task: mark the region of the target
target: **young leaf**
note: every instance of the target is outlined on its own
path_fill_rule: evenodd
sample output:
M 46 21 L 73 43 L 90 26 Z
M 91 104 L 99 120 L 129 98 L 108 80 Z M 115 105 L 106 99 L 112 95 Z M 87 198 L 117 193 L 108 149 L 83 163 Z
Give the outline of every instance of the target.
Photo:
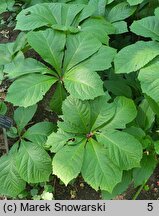
M 27 142 L 23 140 L 21 143 L 16 159 L 16 163 L 17 165 L 18 171 L 22 179 L 29 183 L 37 183 L 47 181 L 49 180 L 49 177 L 51 173 L 51 159 L 49 155 L 47 153 L 40 145 L 29 142 Z
M 20 106 L 27 107 L 32 105 L 35 104 L 40 101 L 53 84 L 57 81 L 57 79 L 51 76 L 49 76 L 38 74 L 30 74 L 32 75 L 28 75 L 21 77 L 18 79 L 9 87 L 8 92 L 6 99 L 6 101 L 13 103 L 16 106 Z
M 110 131 L 100 133 L 100 134 L 96 136 L 99 143 L 103 144 L 106 148 L 107 150 L 107 154 L 110 159 L 113 159 L 114 164 L 115 164 L 122 170 L 129 170 L 135 167 L 139 167 L 140 163 L 140 161 L 142 158 L 142 147 L 139 141 L 132 136 L 124 132 L 118 131 L 108 130 Z
M 48 137 L 52 132 L 56 130 L 56 128 L 54 124 L 50 122 L 40 122 L 36 124 L 31 127 L 24 133 L 23 138 L 27 139 L 32 142 L 38 144 L 42 146 L 46 143 L 47 139 L 47 135 Z
M 159 20 L 154 16 L 149 16 L 151 17 L 146 17 L 140 20 L 136 21 L 134 21 L 130 28 L 132 32 L 138 35 L 140 35 L 144 37 L 153 38 L 151 39 L 159 41 Z
M 132 45 L 130 45 L 124 48 L 120 51 L 118 53 L 115 58 L 114 62 L 115 66 L 115 72 L 118 73 L 128 73 L 136 71 L 142 68 L 143 67 L 157 56 L 159 55 L 159 44 L 155 42 L 151 41 L 150 42 L 138 41 L 138 42 Z
M 65 34 L 61 33 L 62 32 L 55 31 L 52 29 L 48 29 L 43 31 L 32 32 L 28 33 L 27 38 L 28 38 L 28 42 L 35 51 L 39 53 L 39 54 L 43 59 L 54 67 L 59 74 L 61 73 L 61 68 L 62 64 L 64 47 L 66 42 L 66 38 Z
M 133 171 L 134 184 L 135 186 L 136 187 L 143 184 L 146 180 L 147 181 L 152 174 L 156 166 L 157 162 L 153 155 L 144 155 L 142 160 L 141 161 L 141 167 L 139 168 L 135 168 Z
M 89 184 L 96 190 L 100 189 L 102 190 L 106 190 L 111 193 L 113 190 L 116 184 L 120 182 L 122 177 L 122 172 L 118 166 L 114 164 L 114 162 L 108 158 L 107 154 L 107 150 L 101 144 L 96 142 L 95 140 L 91 139 L 89 141 L 86 146 L 84 160 L 82 168 L 82 175 L 85 181 Z
M 83 162 L 84 152 L 84 146 L 86 142 L 86 140 L 83 141 L 83 142 L 73 146 L 67 146 L 63 147 L 60 151 L 59 150 L 55 156 L 54 155 L 52 166 L 53 164 L 53 173 L 59 177 L 65 184 L 66 185 L 73 179 L 77 177 L 81 170 Z
M 25 181 L 20 177 L 18 170 L 16 166 L 15 158 L 17 155 L 16 151 L 13 153 L 11 153 L 11 152 L 7 155 L 2 156 L 0 159 L 0 194 L 3 195 L 12 197 L 16 197 L 19 193 L 25 189 L 25 185 L 26 185 Z
M 18 131 L 19 135 L 21 132 L 27 124 L 33 117 L 37 109 L 37 105 L 33 105 L 35 106 L 31 106 L 26 108 L 20 107 L 15 110 L 14 115 L 14 119 L 17 126 Z

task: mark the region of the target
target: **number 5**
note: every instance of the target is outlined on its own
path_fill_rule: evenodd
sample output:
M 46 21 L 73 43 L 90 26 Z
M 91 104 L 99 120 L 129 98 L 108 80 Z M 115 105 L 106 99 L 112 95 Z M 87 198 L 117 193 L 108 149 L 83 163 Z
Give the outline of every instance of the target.
M 152 211 L 153 209 L 153 203 L 148 203 L 147 208 L 148 211 Z

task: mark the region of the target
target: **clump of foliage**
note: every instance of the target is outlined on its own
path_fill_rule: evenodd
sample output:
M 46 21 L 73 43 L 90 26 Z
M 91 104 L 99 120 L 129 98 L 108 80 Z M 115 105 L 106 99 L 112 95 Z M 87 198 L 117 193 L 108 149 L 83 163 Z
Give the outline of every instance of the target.
M 129 184 L 133 182 L 135 187 L 145 184 L 153 172 L 158 163 L 159 145 L 158 129 L 159 125 L 159 62 L 159 29 L 159 9 L 157 5 L 158 1 L 136 0 L 127 0 L 118 1 L 108 0 L 42 1 L 23 1 L 23 8 L 16 18 L 16 29 L 21 31 L 15 42 L 0 45 L 0 81 L 9 80 L 11 84 L 8 89 L 6 101 L 18 107 L 14 114 L 15 125 L 8 132 L 8 136 L 16 140 L 9 153 L 0 158 L 0 193 L 9 196 L 16 197 L 24 191 L 27 183 L 33 183 L 48 182 L 51 174 L 56 175 L 67 185 L 80 174 L 89 185 L 96 190 L 101 190 L 103 199 L 111 199 L 126 190 Z M 43 99 L 49 90 L 51 94 L 51 99 L 49 103 L 49 109 L 60 116 L 56 126 L 48 122 L 41 122 L 29 127 L 28 123 L 34 115 L 39 102 Z M 28 51 L 34 52 L 38 56 L 38 60 L 27 56 Z M 48 191 L 40 197 L 54 197 Z M 52 92 L 52 85 L 56 89 Z

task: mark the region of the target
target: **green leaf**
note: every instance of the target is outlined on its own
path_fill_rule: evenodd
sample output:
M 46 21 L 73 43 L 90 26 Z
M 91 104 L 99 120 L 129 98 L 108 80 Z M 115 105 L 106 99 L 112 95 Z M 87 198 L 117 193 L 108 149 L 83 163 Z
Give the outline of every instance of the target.
M 0 14 L 9 10 L 11 10 L 15 2 L 14 0 L 1 0 L 0 5 Z
M 116 185 L 112 192 L 113 193 L 110 193 L 106 191 L 102 191 L 102 199 L 105 200 L 109 200 L 114 198 L 118 195 L 124 193 L 122 192 L 126 192 L 125 191 L 130 184 L 132 180 L 132 171 L 125 171 L 124 173 L 123 171 L 122 181 Z
M 107 0 L 89 0 L 89 4 L 92 5 L 93 5 L 96 10 L 94 14 L 92 15 L 97 16 L 104 16 L 106 4 L 107 4 Z
M 86 146 L 84 160 L 82 170 L 82 175 L 85 181 L 89 184 L 96 190 L 100 189 L 102 190 L 106 190 L 111 193 L 113 190 L 116 184 L 120 182 L 122 177 L 122 171 L 115 165 L 113 161 L 108 158 L 107 153 L 107 149 L 103 148 L 105 147 L 100 144 L 95 141 L 96 140 L 90 139 Z
M 31 106 L 26 108 L 20 107 L 15 110 L 14 115 L 14 119 L 17 126 L 18 131 L 19 135 L 21 132 L 28 123 L 33 117 L 37 109 L 37 105 L 33 105 L 35 106 Z
M 38 144 L 42 146 L 46 143 L 47 139 L 47 135 L 48 137 L 52 132 L 56 130 L 56 128 L 54 124 L 50 122 L 40 122 L 36 124 L 31 127 L 24 133 L 23 138 L 27 139 L 32 142 Z
M 151 108 L 147 100 L 145 100 L 147 99 L 143 100 L 141 104 L 139 105 L 138 110 L 139 108 L 138 114 L 136 120 L 137 125 L 143 129 L 146 130 L 150 129 L 150 128 L 154 122 L 155 120 L 155 114 Z
M 57 81 L 57 79 L 51 76 L 49 76 L 38 74 L 30 74 L 32 75 L 27 75 L 22 77 L 18 79 L 9 87 L 8 92 L 6 99 L 6 101 L 13 103 L 16 106 L 20 106 L 27 107 L 32 105 L 35 104 L 40 101 L 53 84 Z
M 67 93 L 63 85 L 59 82 L 58 82 L 54 93 L 50 101 L 50 106 L 51 110 L 57 113 L 57 114 L 61 114 L 62 112 L 62 104 L 65 99 L 66 99 L 67 95 Z
M 80 25 L 80 29 L 83 33 L 84 32 L 91 34 L 90 33 L 95 37 L 102 43 L 108 45 L 109 43 L 109 39 L 108 35 L 113 34 L 115 33 L 115 29 L 113 25 L 114 24 L 112 24 L 104 19 L 105 18 L 100 18 L 94 17 L 89 19 L 88 19 Z
M 55 17 L 53 16 L 53 12 L 55 11 L 51 11 L 51 7 L 49 10 L 49 5 L 47 4 L 37 4 L 37 5 L 30 7 L 21 11 L 16 18 L 17 22 L 16 27 L 16 29 L 24 31 L 33 30 L 40 27 L 45 26 L 47 26 L 48 24 L 52 25 L 50 24 L 56 23 Z
M 124 96 L 130 98 L 131 98 L 132 94 L 131 88 L 130 88 L 125 80 L 106 80 L 104 83 L 105 86 L 107 90 L 117 96 Z
M 139 168 L 135 168 L 133 171 L 134 184 L 135 186 L 136 187 L 143 184 L 143 183 L 147 181 L 152 174 L 156 166 L 157 162 L 154 156 L 152 155 L 144 155 L 142 160 L 141 161 L 141 167 Z
M 70 138 L 71 140 L 71 134 L 65 132 L 60 129 L 55 133 L 56 132 L 54 132 L 48 136 L 47 142 L 46 142 L 45 146 L 50 148 L 50 151 L 54 153 L 58 152 L 68 141 Z M 72 138 L 74 138 L 73 136 Z
M 145 0 L 127 0 L 127 1 L 131 6 L 140 4 Z
M 114 102 L 115 109 L 116 109 L 114 117 L 112 119 L 102 130 L 115 129 L 124 129 L 128 123 L 132 121 L 137 115 L 137 111 L 134 102 L 130 99 L 126 98 L 122 96 L 118 97 L 117 97 Z
M 88 101 L 84 101 L 84 102 L 80 100 L 76 99 L 71 96 L 69 96 L 63 103 L 62 109 L 63 111 L 63 117 L 64 121 L 70 122 L 75 125 L 79 128 L 79 130 L 83 131 L 83 133 L 85 133 L 89 132 L 90 128 L 89 122 L 90 120 L 90 106 Z
M 12 197 L 16 197 L 21 192 L 25 189 L 25 185 L 26 185 L 24 180 L 22 180 L 19 174 L 17 167 L 16 168 L 15 157 L 17 156 L 16 152 L 12 153 L 9 153 L 9 155 L 5 155 L 0 158 L 0 194 L 3 195 Z
M 21 11 L 16 18 L 17 22 L 16 29 L 24 31 L 32 30 L 45 26 L 54 28 L 55 30 L 66 31 L 66 32 L 73 31 L 73 33 L 79 31 L 78 27 L 79 23 L 80 22 L 91 16 L 94 11 L 94 7 L 90 5 L 79 4 L 79 0 L 76 4 L 69 4 L 53 3 L 37 4 Z
M 159 141 L 155 141 L 157 142 L 154 142 L 155 151 L 158 156 L 159 154 Z
M 0 115 L 5 115 L 7 111 L 7 107 L 5 103 L 4 102 L 0 102 Z
M 115 64 L 115 72 L 118 73 L 128 73 L 139 70 L 147 64 L 157 56 L 159 55 L 159 44 L 155 42 L 151 41 L 150 42 L 138 41 L 138 42 L 132 45 L 125 47 L 120 51 L 118 53 L 115 58 L 114 62 Z
M 115 112 L 115 108 L 113 104 L 111 103 L 107 103 L 107 96 L 102 96 L 97 98 L 93 101 L 90 101 L 91 116 L 90 120 L 91 118 L 90 124 L 91 122 L 91 131 L 97 130 L 98 129 L 108 122 L 114 116 Z
M 101 71 L 109 69 L 112 65 L 113 60 L 116 54 L 116 50 L 113 48 L 106 46 L 101 46 L 101 48 L 97 52 L 87 59 L 75 67 L 77 70 L 77 68 L 80 69 L 82 67 L 84 67 L 92 71 Z
M 142 158 L 142 147 L 139 141 L 132 136 L 124 132 L 118 131 L 114 131 L 108 130 L 110 131 L 100 133 L 100 134 L 96 136 L 98 141 L 98 142 L 103 144 L 107 150 L 107 154 L 110 159 L 112 159 L 115 164 L 122 170 L 129 170 L 135 167 L 139 167 L 140 163 L 140 161 Z
M 124 21 L 121 21 L 113 23 L 113 25 L 115 28 L 115 34 L 122 34 L 128 32 L 128 30 L 127 23 Z
M 159 76 L 158 72 L 159 68 L 159 64 L 158 62 L 154 64 L 153 64 L 142 69 L 140 71 L 138 78 L 141 84 L 142 92 L 145 93 L 153 99 L 158 103 L 159 101 L 159 93 L 158 95 L 159 87 Z
M 66 185 L 73 179 L 77 177 L 81 170 L 83 161 L 84 153 L 84 147 L 86 140 L 82 141 L 84 142 L 77 144 L 79 145 L 71 146 L 66 146 L 59 151 L 58 151 L 56 155 L 54 156 L 52 166 L 53 164 L 53 174 L 57 175 L 65 184 Z
M 74 97 L 82 100 L 93 99 L 104 94 L 102 81 L 97 73 L 93 71 L 91 71 L 85 67 L 77 67 L 79 68 L 74 68 L 69 72 L 66 73 L 64 77 L 64 83 L 65 87 L 70 94 Z
M 130 7 L 130 5 L 126 2 L 122 2 L 118 4 L 113 7 L 110 11 L 107 18 L 108 18 L 109 21 L 112 22 L 120 21 L 125 19 L 132 15 L 135 12 L 136 8 L 137 7 Z
M 64 47 L 66 42 L 66 38 L 65 34 L 61 33 L 62 32 L 55 31 L 51 29 L 49 29 L 42 31 L 32 32 L 28 33 L 27 38 L 28 38 L 28 42 L 35 51 L 39 53 L 39 54 L 43 59 L 54 67 L 59 74 L 61 73 L 61 68 L 64 52 Z
M 10 78 L 8 79 L 13 79 L 27 74 L 34 73 L 48 74 L 52 72 L 45 66 L 45 65 L 40 62 L 36 60 L 31 58 L 27 58 L 27 59 L 20 60 L 20 62 L 19 63 L 19 59 L 14 60 L 9 64 L 5 65 L 4 72 L 8 74 L 6 75 Z
M 159 41 L 159 20 L 154 16 L 149 16 L 151 17 L 146 17 L 140 20 L 136 21 L 134 21 L 130 28 L 132 32 L 138 35 L 140 35 L 144 37 L 153 38 L 151 39 Z
M 64 70 L 67 71 L 69 70 L 74 66 L 78 64 L 98 51 L 101 46 L 101 43 L 94 37 L 92 37 L 92 35 L 88 33 L 80 33 L 76 35 L 70 35 L 67 37 L 66 48 L 66 53 L 64 61 Z
M 40 145 L 29 142 L 27 142 L 23 140 L 21 143 L 16 160 L 17 167 L 20 175 L 22 179 L 29 183 L 37 183 L 47 181 L 49 180 L 49 177 L 51 173 L 51 159 L 49 155 L 47 153 Z
M 13 49 L 14 43 L 8 43 L 4 44 L 0 44 L 0 65 L 4 65 L 10 63 L 12 59 L 12 55 L 14 54 Z

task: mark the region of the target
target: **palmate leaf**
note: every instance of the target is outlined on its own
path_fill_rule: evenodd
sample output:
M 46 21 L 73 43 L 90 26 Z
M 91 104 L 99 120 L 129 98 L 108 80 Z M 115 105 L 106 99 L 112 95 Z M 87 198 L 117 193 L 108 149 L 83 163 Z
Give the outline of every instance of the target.
M 66 41 L 66 37 L 63 33 L 55 31 L 51 29 L 48 29 L 44 31 L 32 32 L 28 33 L 27 38 L 28 38 L 28 42 L 35 51 L 39 53 L 39 54 L 43 59 L 54 67 L 59 74 L 61 73 L 62 60 L 63 58 L 64 52 L 64 48 Z
M 35 106 L 31 106 L 26 108 L 20 107 L 15 110 L 14 115 L 14 120 L 16 124 L 19 135 L 21 132 L 30 120 L 31 120 L 35 113 L 37 109 L 37 105 L 33 105 Z
M 49 155 L 47 153 L 40 145 L 29 142 L 22 140 L 16 159 L 16 163 L 18 170 L 19 173 L 22 179 L 29 183 L 37 183 L 47 181 L 49 180 L 49 177 L 51 173 L 51 159 Z
M 124 48 L 120 51 L 118 53 L 115 58 L 114 62 L 115 66 L 115 72 L 118 73 L 130 73 L 138 70 L 145 66 L 147 64 L 157 56 L 159 55 L 159 44 L 156 42 L 149 41 L 151 42 L 138 41 L 138 42 L 132 45 L 130 45 Z
M 106 190 L 111 193 L 116 184 L 120 182 L 122 177 L 122 172 L 118 166 L 111 160 L 109 158 L 107 154 L 107 150 L 101 144 L 97 142 L 93 139 L 91 139 L 86 146 L 85 152 L 83 165 L 82 168 L 82 175 L 85 181 L 89 184 L 96 190 L 100 189 L 102 190 Z
M 63 110 L 62 122 L 58 122 L 59 129 L 57 133 L 52 133 L 47 140 L 46 146 L 50 147 L 50 151 L 56 153 L 55 158 L 58 154 L 58 162 L 56 165 L 56 169 L 54 173 L 60 177 L 66 184 L 72 179 L 78 175 L 80 170 L 78 165 L 72 163 L 68 165 L 68 170 L 66 160 L 65 158 L 65 164 L 63 158 L 69 157 L 70 151 L 67 155 L 65 150 L 78 148 L 84 138 L 85 145 L 84 158 L 82 164 L 82 168 L 81 172 L 83 177 L 87 183 L 97 190 L 99 189 L 106 190 L 111 193 L 116 184 L 118 184 L 121 180 L 123 170 L 129 170 L 140 165 L 140 161 L 142 156 L 142 146 L 139 141 L 132 136 L 124 132 L 111 130 L 115 128 L 122 129 L 125 125 L 127 123 L 131 122 L 136 116 L 136 110 L 132 100 L 122 97 L 118 97 L 114 103 L 108 103 L 109 99 L 110 99 L 108 93 L 107 95 L 98 97 L 92 101 L 83 101 L 69 96 L 64 102 L 62 112 Z M 122 115 L 124 116 L 124 112 L 129 114 L 125 121 L 123 120 Z M 120 110 L 116 109 L 118 105 L 120 105 Z M 107 124 L 110 127 L 106 128 Z M 131 111 L 133 115 L 130 115 Z M 53 169 L 54 171 L 54 164 Z
M 138 78 L 141 84 L 142 92 L 145 93 L 158 103 L 159 101 L 159 93 L 158 95 L 159 89 L 159 72 L 158 74 L 159 67 L 159 63 L 157 62 L 140 70 L 140 72 Z
M 6 99 L 7 101 L 12 103 L 15 105 L 26 107 L 30 106 L 36 103 L 41 100 L 42 100 L 43 97 L 50 88 L 57 80 L 57 79 L 51 76 L 49 76 L 38 74 L 30 74 L 32 75 L 27 75 L 22 77 L 18 79 L 9 87 L 8 92 Z
M 99 143 L 103 144 L 106 147 L 108 156 L 114 163 L 115 164 L 123 170 L 129 170 L 133 168 L 134 167 L 139 167 L 140 165 L 140 161 L 142 157 L 142 147 L 139 141 L 132 136 L 124 132 L 118 131 L 108 130 L 110 131 L 103 132 L 96 136 Z
M 138 35 L 140 35 L 144 37 L 153 38 L 151 39 L 159 41 L 159 19 L 156 18 L 158 17 L 152 16 L 148 17 L 147 17 L 137 21 L 134 21 L 130 28 L 132 32 Z
M 17 152 L 12 148 L 11 152 L 7 155 L 2 156 L 0 159 L 0 194 L 12 197 L 16 197 L 19 193 L 25 189 L 26 184 L 24 180 L 20 177 L 18 170 L 16 166 L 16 162 L 15 159 L 17 155 Z M 15 149 L 16 145 L 16 143 L 14 146 Z
M 57 175 L 65 184 L 66 185 L 73 179 L 77 177 L 81 170 L 83 161 L 84 153 L 84 146 L 86 142 L 86 140 L 84 140 L 84 141 L 78 144 L 79 145 L 67 146 L 64 147 L 60 150 L 59 150 L 53 159 L 53 164 L 52 162 L 53 168 L 53 174 Z

